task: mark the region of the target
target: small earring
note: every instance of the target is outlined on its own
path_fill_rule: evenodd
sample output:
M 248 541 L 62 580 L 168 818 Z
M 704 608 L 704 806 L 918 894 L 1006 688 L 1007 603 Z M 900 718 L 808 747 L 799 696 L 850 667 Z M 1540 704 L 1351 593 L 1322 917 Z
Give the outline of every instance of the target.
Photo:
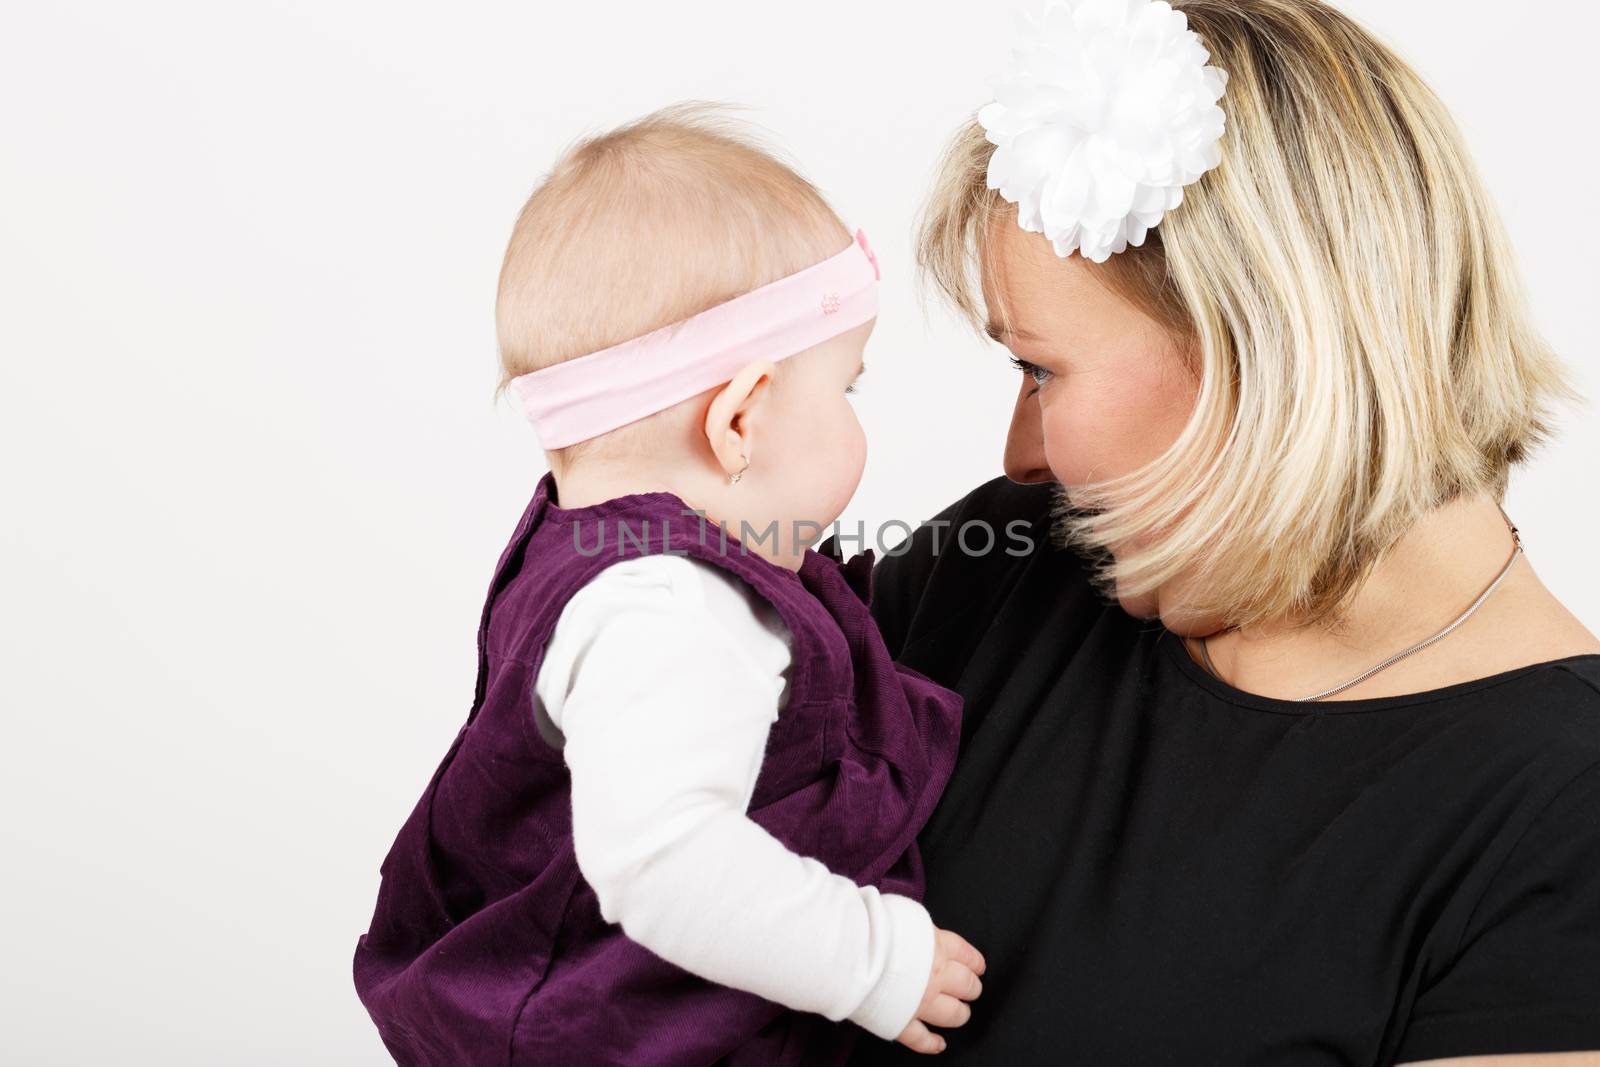
M 740 458 L 744 461 L 744 465 L 739 472 L 728 476 L 728 481 L 730 485 L 737 484 L 742 478 L 745 471 L 749 466 L 749 461 L 743 454 Z

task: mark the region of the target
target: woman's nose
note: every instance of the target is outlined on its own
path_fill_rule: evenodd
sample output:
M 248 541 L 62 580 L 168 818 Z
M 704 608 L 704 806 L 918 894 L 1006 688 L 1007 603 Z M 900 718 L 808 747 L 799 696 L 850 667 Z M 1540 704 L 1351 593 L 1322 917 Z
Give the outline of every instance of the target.
M 1007 437 L 1003 459 L 1004 474 L 1013 482 L 1024 483 L 1048 482 L 1054 480 L 1045 456 L 1040 407 L 1034 394 L 1035 385 L 1027 375 L 1023 374 Z

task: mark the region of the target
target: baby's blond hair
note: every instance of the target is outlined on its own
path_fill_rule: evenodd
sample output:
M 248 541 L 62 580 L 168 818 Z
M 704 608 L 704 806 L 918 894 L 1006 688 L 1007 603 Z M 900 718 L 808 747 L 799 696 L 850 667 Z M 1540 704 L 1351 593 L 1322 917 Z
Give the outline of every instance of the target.
M 847 245 L 851 234 L 815 187 L 762 142 L 757 132 L 716 105 L 690 101 L 664 108 L 611 131 L 581 140 L 568 148 L 521 208 L 503 259 L 496 301 L 496 325 L 501 368 L 497 399 L 514 378 L 633 338 L 690 316 L 823 260 Z

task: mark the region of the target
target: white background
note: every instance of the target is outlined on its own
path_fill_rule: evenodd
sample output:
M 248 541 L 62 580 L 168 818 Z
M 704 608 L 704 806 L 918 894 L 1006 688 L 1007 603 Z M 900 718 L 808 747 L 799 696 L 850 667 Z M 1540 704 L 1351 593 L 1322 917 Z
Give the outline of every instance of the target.
M 687 97 L 744 102 L 878 248 L 887 291 L 858 405 L 873 445 L 866 477 L 846 522 L 922 519 L 997 471 L 1014 372 L 933 303 L 924 318 L 911 279 L 909 227 L 942 144 L 1006 57 L 1011 5 L 965 2 L 657 3 L 91 3 L 12 5 L 0 41 L 0 501 L 0 693 L 5 713 L 0 832 L 0 1058 L 16 1063 L 385 1063 L 348 975 L 352 948 L 369 920 L 381 857 L 471 703 L 478 615 L 494 561 L 543 468 L 530 428 L 505 403 L 496 410 L 492 306 L 498 265 L 517 207 L 570 139 Z M 1515 236 L 1543 328 L 1597 390 L 1595 142 L 1590 129 L 1596 9 L 1591 3 L 1361 0 L 1346 7 L 1401 45 L 1455 108 Z M 1600 628 L 1594 561 L 1596 421 L 1572 412 L 1560 441 L 1516 477 L 1510 503 L 1538 571 L 1594 631 Z

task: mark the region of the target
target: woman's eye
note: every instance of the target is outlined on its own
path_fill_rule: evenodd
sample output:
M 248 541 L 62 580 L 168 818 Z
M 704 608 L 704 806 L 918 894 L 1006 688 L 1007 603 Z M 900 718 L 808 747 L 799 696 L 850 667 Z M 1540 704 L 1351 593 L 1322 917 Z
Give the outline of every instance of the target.
M 853 394 L 857 392 L 857 384 L 853 382 L 846 386 L 844 392 L 847 394 Z
M 1037 365 L 1021 359 L 1013 355 L 1010 359 L 1011 364 L 1017 369 L 1030 377 L 1036 385 L 1041 385 L 1052 376 L 1052 372 Z

